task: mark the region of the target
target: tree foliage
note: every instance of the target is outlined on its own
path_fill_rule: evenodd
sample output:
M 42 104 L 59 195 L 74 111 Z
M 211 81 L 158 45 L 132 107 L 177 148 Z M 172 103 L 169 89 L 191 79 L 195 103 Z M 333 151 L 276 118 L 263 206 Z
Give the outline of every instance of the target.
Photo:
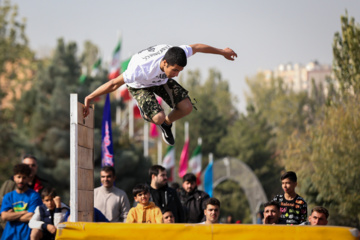
M 337 32 L 335 33 L 333 43 L 333 69 L 337 79 L 338 79 L 342 93 L 345 94 L 349 92 L 358 95 L 360 92 L 360 29 L 359 24 L 356 24 L 354 18 L 349 18 L 346 12 L 346 16 L 341 16 L 341 33 Z
M 1 154 L 0 169 L 0 181 L 4 180 L 8 177 L 7 175 L 11 170 L 21 152 L 22 142 L 17 136 L 16 132 L 16 128 L 13 124 L 14 113 L 14 109 L 6 105 L 5 102 L 10 106 L 12 99 L 16 101 L 16 93 L 20 92 L 27 85 L 26 82 L 29 78 L 28 74 L 31 73 L 33 54 L 29 48 L 27 38 L 25 34 L 25 21 L 19 22 L 18 19 L 18 8 L 9 1 L 2 1 L 0 4 L 0 85 L 0 150 Z M 21 78 L 18 77 L 20 74 Z

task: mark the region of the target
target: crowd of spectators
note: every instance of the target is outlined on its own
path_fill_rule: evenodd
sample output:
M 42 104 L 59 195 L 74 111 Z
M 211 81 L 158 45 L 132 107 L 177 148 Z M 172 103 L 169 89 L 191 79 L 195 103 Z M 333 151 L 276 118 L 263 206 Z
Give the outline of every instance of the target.
M 173 223 L 212 224 L 219 223 L 220 211 L 220 201 L 197 188 L 197 178 L 193 173 L 187 173 L 183 178 L 182 185 L 173 182 L 169 187 L 166 169 L 159 165 L 154 165 L 149 170 L 149 183 L 138 183 L 133 189 L 134 204 L 132 209 L 126 192 L 114 186 L 116 177 L 115 170 L 112 166 L 104 166 L 100 172 L 101 186 L 94 189 L 94 221 L 105 222 L 150 223 Z M 38 165 L 36 157 L 26 154 L 21 164 L 17 164 L 13 170 L 13 176 L 2 184 L 0 191 L 2 239 L 55 239 L 58 224 L 69 220 L 70 209 L 66 204 L 61 202 L 61 197 L 57 195 L 55 189 L 47 185 L 46 181 L 37 176 Z M 326 208 L 319 206 L 312 209 L 308 217 L 306 201 L 296 193 L 297 179 L 296 173 L 291 171 L 281 175 L 281 182 L 283 193 L 275 196 L 271 201 L 263 204 L 263 211 L 259 213 L 258 224 L 313 225 L 327 225 L 329 213 Z M 225 223 L 241 223 L 240 219 L 235 222 L 233 215 L 227 215 Z

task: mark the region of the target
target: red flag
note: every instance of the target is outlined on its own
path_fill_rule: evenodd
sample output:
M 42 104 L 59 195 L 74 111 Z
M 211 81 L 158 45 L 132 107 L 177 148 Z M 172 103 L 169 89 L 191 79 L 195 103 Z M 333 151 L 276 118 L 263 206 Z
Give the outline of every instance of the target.
M 181 155 L 180 159 L 179 168 L 179 176 L 182 178 L 187 172 L 189 156 L 189 139 L 186 139 Z

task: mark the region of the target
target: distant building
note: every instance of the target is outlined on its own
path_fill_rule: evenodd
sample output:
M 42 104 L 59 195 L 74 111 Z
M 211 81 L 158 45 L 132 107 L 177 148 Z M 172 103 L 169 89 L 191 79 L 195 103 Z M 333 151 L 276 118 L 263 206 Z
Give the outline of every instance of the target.
M 304 66 L 300 64 L 290 64 L 292 63 L 285 64 L 281 64 L 274 70 L 265 70 L 260 72 L 265 75 L 265 80 L 270 81 L 272 77 L 275 78 L 282 78 L 285 84 L 290 88 L 296 92 L 305 91 L 310 95 L 313 90 L 312 80 L 317 87 L 323 86 L 324 94 L 327 94 L 328 90 L 328 80 L 334 81 L 334 76 L 330 65 L 320 65 L 317 61 L 313 61 Z

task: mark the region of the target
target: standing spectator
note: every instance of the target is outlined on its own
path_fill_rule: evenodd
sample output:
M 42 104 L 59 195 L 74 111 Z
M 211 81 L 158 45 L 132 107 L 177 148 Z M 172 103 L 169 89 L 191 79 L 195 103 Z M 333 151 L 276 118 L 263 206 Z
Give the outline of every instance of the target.
M 197 223 L 201 222 L 205 220 L 204 212 L 205 208 L 204 203 L 209 197 L 209 195 L 203 191 L 198 190 L 196 182 L 197 180 L 195 175 L 191 173 L 188 173 L 183 176 L 183 182 L 182 187 L 180 191 L 180 200 L 183 206 L 185 214 L 185 222 L 190 223 Z
M 133 188 L 133 192 L 134 200 L 138 203 L 137 206 L 130 209 L 126 222 L 129 223 L 162 223 L 163 221 L 163 217 L 160 208 L 156 206 L 153 202 L 150 202 L 150 196 L 149 187 L 145 184 L 138 184 Z
M 167 176 L 166 169 L 159 165 L 153 165 L 149 170 L 149 175 L 151 183 L 150 186 L 151 201 L 153 201 L 162 211 L 166 208 L 170 209 L 174 215 L 176 223 L 184 223 L 184 214 L 182 206 L 177 193 L 177 191 L 167 186 Z
M 316 207 L 315 207 L 311 210 L 311 214 L 308 219 L 310 221 L 305 222 L 299 225 L 310 225 L 314 226 L 319 225 L 327 225 L 328 221 L 329 213 L 327 209 L 323 207 L 319 206 Z
M 65 204 L 61 203 L 61 199 L 56 193 L 54 188 L 45 187 L 41 192 L 41 196 L 43 204 L 37 207 L 34 214 L 29 222 L 29 226 L 32 230 L 31 231 L 30 239 L 33 240 L 45 239 L 48 240 L 54 240 L 56 234 L 58 223 L 66 221 L 65 217 L 69 209 Z
M 270 202 L 264 204 L 264 217 L 263 224 L 286 224 L 286 222 L 285 221 L 280 219 L 281 214 L 280 211 L 280 206 L 278 202 L 274 201 L 270 201 Z
M 29 166 L 25 164 L 19 164 L 14 166 L 14 176 L 13 178 L 16 185 L 15 190 L 10 192 L 5 195 L 2 202 L 1 211 L 1 218 L 7 222 L 1 240 L 14 239 L 29 239 L 31 230 L 28 225 L 29 221 L 33 215 L 36 207 L 42 204 L 40 195 L 35 191 L 28 187 L 28 183 L 31 172 L 31 170 Z
M 282 175 L 281 178 L 282 187 L 284 194 L 276 196 L 273 200 L 276 201 L 280 204 L 281 220 L 285 220 L 287 225 L 297 225 L 302 223 L 306 221 L 307 217 L 307 204 L 303 198 L 298 195 L 295 191 L 297 184 L 297 177 L 295 172 L 289 171 Z
M 219 223 L 220 209 L 220 202 L 218 199 L 214 198 L 209 198 L 205 203 L 205 208 L 204 213 L 206 220 L 200 224 L 214 224 Z
M 115 173 L 115 169 L 110 166 L 105 166 L 100 170 L 100 175 L 102 186 L 94 189 L 94 207 L 101 211 L 106 218 L 111 222 L 123 222 L 125 221 L 130 208 L 129 199 L 124 191 L 114 186 L 114 183 L 116 178 Z

